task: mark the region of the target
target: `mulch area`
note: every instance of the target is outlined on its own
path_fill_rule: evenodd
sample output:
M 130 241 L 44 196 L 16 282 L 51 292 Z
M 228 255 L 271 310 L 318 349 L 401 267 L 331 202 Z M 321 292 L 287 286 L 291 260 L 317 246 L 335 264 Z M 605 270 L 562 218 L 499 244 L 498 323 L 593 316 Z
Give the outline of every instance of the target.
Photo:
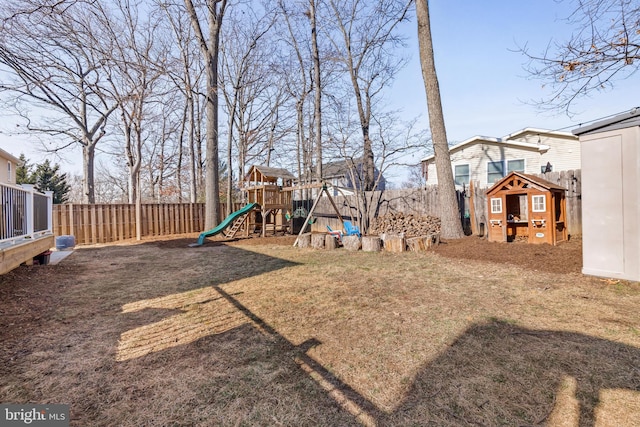
M 546 244 L 529 244 L 525 242 L 495 243 L 476 236 L 468 236 L 461 239 L 453 240 L 443 240 L 433 251 L 442 256 L 449 258 L 487 262 L 516 266 L 532 270 L 563 274 L 568 273 L 580 273 L 582 266 L 582 239 L 573 238 L 554 246 Z M 251 246 L 264 245 L 279 245 L 292 246 L 297 236 L 285 235 L 276 235 L 264 237 L 243 237 L 230 240 L 218 237 L 208 239 L 204 244 L 209 246 L 226 244 Z M 187 247 L 197 239 L 198 235 L 194 234 L 182 238 L 166 240 L 146 240 L 144 241 L 162 248 L 172 248 Z

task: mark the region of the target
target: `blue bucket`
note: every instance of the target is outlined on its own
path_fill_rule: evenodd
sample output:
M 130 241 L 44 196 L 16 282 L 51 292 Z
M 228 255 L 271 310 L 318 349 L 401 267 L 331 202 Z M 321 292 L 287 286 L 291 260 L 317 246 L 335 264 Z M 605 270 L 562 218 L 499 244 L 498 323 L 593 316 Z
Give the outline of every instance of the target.
M 60 251 L 69 250 L 73 249 L 75 245 L 75 237 L 72 235 L 62 235 L 64 236 L 60 236 L 56 237 L 56 249 Z

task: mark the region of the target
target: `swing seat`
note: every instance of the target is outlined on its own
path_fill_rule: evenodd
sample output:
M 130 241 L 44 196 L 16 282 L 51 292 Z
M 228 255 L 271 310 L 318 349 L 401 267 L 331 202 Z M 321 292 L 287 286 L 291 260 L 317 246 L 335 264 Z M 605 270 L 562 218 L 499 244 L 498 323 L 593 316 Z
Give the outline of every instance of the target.
M 338 237 L 338 241 L 342 242 L 341 241 L 343 235 L 342 231 L 338 230 L 333 230 L 328 224 L 327 226 L 328 234 Z
M 358 235 L 356 236 L 361 237 L 361 233 L 358 226 L 354 226 L 351 222 L 352 221 L 348 221 L 344 220 L 343 223 L 345 230 L 345 235 L 349 236 L 354 235 Z

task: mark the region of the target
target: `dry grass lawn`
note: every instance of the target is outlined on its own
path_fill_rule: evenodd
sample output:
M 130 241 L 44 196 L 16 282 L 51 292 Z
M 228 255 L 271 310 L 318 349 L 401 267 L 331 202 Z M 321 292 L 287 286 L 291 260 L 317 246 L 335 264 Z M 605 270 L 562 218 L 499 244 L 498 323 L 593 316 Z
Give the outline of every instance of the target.
M 164 242 L 80 248 L 58 265 L 18 269 L 0 278 L 0 402 L 67 403 L 71 407 L 72 426 L 101 426 L 286 425 L 290 426 L 403 425 L 459 426 L 468 425 L 640 426 L 640 285 L 536 268 L 450 257 L 433 252 L 397 254 L 303 250 L 269 241 L 264 245 L 210 243 L 198 248 L 186 248 L 193 238 Z

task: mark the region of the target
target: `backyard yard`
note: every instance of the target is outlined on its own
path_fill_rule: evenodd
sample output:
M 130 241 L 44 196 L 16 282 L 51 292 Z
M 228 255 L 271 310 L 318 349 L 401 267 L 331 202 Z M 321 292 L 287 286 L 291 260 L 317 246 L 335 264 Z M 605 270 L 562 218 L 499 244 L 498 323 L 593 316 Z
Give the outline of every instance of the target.
M 81 247 L 59 264 L 19 268 L 0 277 L 0 403 L 62 403 L 70 405 L 71 426 L 234 426 L 238 425 L 337 426 L 469 425 L 640 426 L 640 284 L 581 276 L 580 240 L 571 240 L 557 246 L 491 243 L 472 237 L 442 244 L 431 252 L 394 254 L 294 249 L 290 237 L 208 242 L 202 247 L 188 248 L 198 235 L 138 243 Z

